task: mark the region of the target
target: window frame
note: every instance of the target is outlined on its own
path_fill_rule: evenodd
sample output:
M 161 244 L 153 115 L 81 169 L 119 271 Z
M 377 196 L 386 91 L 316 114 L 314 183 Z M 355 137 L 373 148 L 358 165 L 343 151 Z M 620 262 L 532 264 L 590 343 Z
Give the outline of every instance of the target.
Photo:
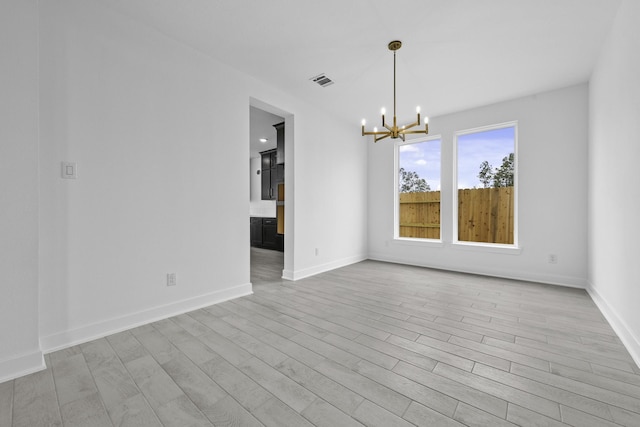
M 518 213 L 519 185 L 519 171 L 518 138 L 519 132 L 517 120 L 507 122 L 477 127 L 454 132 L 453 143 L 453 171 L 452 188 L 453 192 L 452 197 L 452 222 L 453 226 L 451 231 L 452 245 L 460 249 L 486 248 L 494 251 L 509 253 L 515 251 L 520 252 L 519 239 L 519 217 Z M 458 239 L 459 230 L 458 215 L 459 208 L 458 195 L 458 140 L 459 136 L 500 129 L 514 127 L 514 187 L 513 213 L 514 217 L 513 224 L 513 244 L 464 241 Z
M 443 140 L 441 134 L 429 135 L 425 137 L 415 138 L 409 140 L 403 141 L 399 138 L 394 145 L 394 191 L 393 195 L 394 199 L 393 203 L 394 209 L 394 229 L 393 240 L 399 243 L 410 244 L 424 244 L 429 245 L 442 246 L 443 242 L 442 215 L 442 189 L 443 167 Z M 440 140 L 440 177 L 441 189 L 439 190 L 441 195 L 440 200 L 440 239 L 413 237 L 400 237 L 399 212 L 400 207 L 399 198 L 399 173 L 400 147 L 405 145 L 416 144 L 436 140 Z

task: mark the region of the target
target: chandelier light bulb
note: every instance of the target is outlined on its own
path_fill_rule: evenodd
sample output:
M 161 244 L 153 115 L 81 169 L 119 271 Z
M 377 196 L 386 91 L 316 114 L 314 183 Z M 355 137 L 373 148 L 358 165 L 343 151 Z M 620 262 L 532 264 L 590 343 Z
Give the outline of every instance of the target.
M 366 120 L 364 119 L 363 118 L 361 122 L 362 126 L 365 126 L 366 124 Z
M 416 109 L 416 113 L 418 113 L 419 114 L 421 110 L 419 105 L 418 107 L 417 105 Z
M 428 124 L 429 120 L 428 116 L 427 118 L 426 116 L 424 119 L 425 124 Z
M 381 108 L 381 115 L 385 115 L 386 114 L 386 110 L 383 106 L 383 108 Z
M 378 131 L 377 127 L 374 127 L 374 128 L 373 132 L 377 132 Z

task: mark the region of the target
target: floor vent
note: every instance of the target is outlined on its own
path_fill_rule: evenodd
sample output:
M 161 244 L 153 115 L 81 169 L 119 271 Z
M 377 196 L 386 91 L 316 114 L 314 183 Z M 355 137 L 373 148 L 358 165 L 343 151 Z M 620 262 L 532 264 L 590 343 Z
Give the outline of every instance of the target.
M 325 87 L 330 85 L 334 83 L 334 82 L 323 73 L 323 74 L 318 75 L 309 79 L 316 83 L 322 87 Z

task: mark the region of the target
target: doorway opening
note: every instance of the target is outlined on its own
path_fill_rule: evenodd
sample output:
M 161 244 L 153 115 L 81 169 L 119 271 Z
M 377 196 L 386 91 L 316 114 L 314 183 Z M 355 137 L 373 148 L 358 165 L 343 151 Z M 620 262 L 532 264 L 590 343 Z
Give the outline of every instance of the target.
M 290 126 L 291 115 L 257 100 L 251 98 L 250 107 L 250 157 L 249 162 L 250 188 L 250 278 L 253 285 L 281 283 L 293 239 L 290 235 L 290 228 L 286 225 L 292 223 L 287 217 L 292 211 L 288 204 L 287 196 L 291 193 L 287 188 L 292 178 L 292 170 L 290 162 L 293 158 L 289 154 L 292 148 L 290 143 L 292 139 L 286 135 L 286 128 Z

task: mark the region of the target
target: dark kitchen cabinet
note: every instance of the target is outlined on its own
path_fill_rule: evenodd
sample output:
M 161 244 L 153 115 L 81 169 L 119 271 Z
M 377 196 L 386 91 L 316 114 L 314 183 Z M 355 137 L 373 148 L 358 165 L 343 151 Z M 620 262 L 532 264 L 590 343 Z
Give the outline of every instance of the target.
M 277 226 L 276 245 L 276 249 L 280 251 L 284 251 L 284 236 L 285 214 L 285 130 L 285 122 L 274 125 L 277 136 L 276 161 L 277 162 L 276 169 L 276 210 Z
M 277 148 L 260 153 L 261 155 L 261 200 L 276 200 L 277 196 L 277 184 L 284 181 L 285 177 L 285 169 L 284 165 L 285 161 L 284 132 L 284 122 L 274 125 L 277 136 Z
M 277 218 L 250 217 L 250 234 L 251 246 L 266 249 L 275 249 L 280 251 L 284 251 L 284 244 L 283 235 L 277 233 Z
M 276 129 L 277 140 L 276 157 L 276 164 L 280 165 L 285 163 L 284 129 L 285 123 L 283 122 L 272 126 Z
M 251 246 L 258 247 L 262 247 L 262 218 L 256 217 L 250 217 L 250 236 Z
M 277 135 L 276 162 L 276 183 L 284 182 L 285 178 L 284 174 L 285 168 L 285 153 L 284 130 L 284 122 L 274 125 Z
M 261 200 L 273 200 L 272 195 L 273 191 L 272 182 L 272 169 L 263 169 L 261 172 Z
M 276 168 L 276 176 L 275 180 L 276 184 L 284 181 L 284 175 L 285 165 L 283 164 L 278 164 Z
M 277 164 L 277 156 L 276 149 L 272 149 L 272 150 L 265 151 L 260 153 L 262 158 L 262 164 L 261 169 L 264 170 L 275 169 L 275 168 Z
M 266 249 L 276 249 L 277 222 L 275 218 L 263 218 L 262 225 L 262 247 Z
M 277 156 L 276 149 L 271 150 L 260 153 L 262 158 L 261 162 L 262 166 L 261 171 L 261 200 L 275 200 L 277 195 L 276 192 L 276 186 L 278 174 Z

